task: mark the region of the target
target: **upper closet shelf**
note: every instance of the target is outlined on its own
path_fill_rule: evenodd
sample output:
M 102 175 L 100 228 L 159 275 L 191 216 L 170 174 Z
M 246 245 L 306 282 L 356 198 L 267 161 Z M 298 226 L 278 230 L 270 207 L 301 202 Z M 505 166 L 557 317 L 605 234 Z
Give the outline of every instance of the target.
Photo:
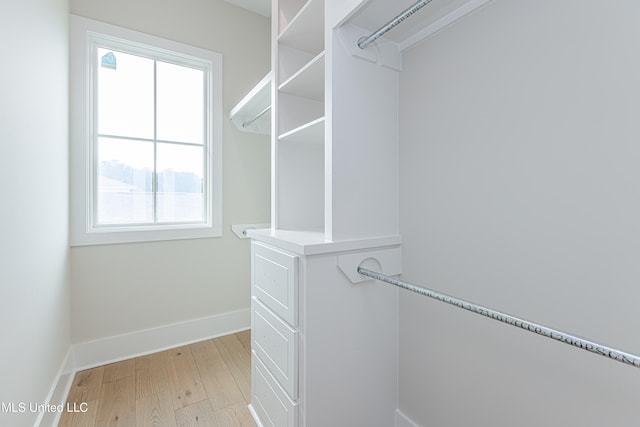
M 414 0 L 383 1 L 379 0 L 363 0 L 350 16 L 343 20 L 342 24 L 349 24 L 357 28 L 360 34 L 355 41 L 356 49 L 363 50 L 371 49 L 376 51 L 376 46 L 392 43 L 400 51 L 407 49 L 465 16 L 493 0 L 432 0 L 395 26 L 369 47 L 364 49 L 357 47 L 358 39 L 364 39 L 398 16 L 404 11 L 419 3 Z
M 269 135 L 271 130 L 271 115 L 270 111 L 271 103 L 271 93 L 272 73 L 270 72 L 230 111 L 230 119 L 239 130 L 254 133 Z

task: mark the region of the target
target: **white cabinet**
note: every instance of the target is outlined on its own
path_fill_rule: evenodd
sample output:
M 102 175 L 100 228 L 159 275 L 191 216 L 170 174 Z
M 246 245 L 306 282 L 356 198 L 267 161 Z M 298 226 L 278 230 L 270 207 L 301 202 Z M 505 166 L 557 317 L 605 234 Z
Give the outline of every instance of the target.
M 253 354 L 252 361 L 252 402 L 251 407 L 253 411 L 258 418 L 259 426 L 266 427 L 296 427 L 298 423 L 297 403 L 293 402 L 286 394 L 260 359 Z
M 281 426 L 294 427 L 298 425 L 298 378 L 299 374 L 298 341 L 298 256 L 280 249 L 253 241 L 252 246 L 252 316 L 251 320 L 252 340 L 252 399 L 251 408 L 263 426 Z
M 337 426 L 391 426 L 396 403 L 397 327 L 397 304 L 398 292 L 396 288 L 372 282 L 360 283 L 361 278 L 347 277 L 362 263 L 372 259 L 377 260 L 377 269 L 387 274 L 398 274 L 401 270 L 399 237 L 332 243 L 320 240 L 300 242 L 285 239 L 270 230 L 251 230 L 254 273 L 252 279 L 252 412 L 260 425 L 312 427 Z M 288 295 L 295 295 L 296 317 L 291 317 L 287 307 Z
M 259 243 L 253 242 L 252 247 L 252 295 L 260 299 L 275 313 L 291 325 L 297 326 L 297 286 L 298 256 Z
M 298 331 L 279 318 L 262 304 L 257 298 L 253 298 L 252 305 L 253 322 L 252 327 L 253 336 L 252 343 L 252 348 L 271 373 L 292 399 L 298 399 Z

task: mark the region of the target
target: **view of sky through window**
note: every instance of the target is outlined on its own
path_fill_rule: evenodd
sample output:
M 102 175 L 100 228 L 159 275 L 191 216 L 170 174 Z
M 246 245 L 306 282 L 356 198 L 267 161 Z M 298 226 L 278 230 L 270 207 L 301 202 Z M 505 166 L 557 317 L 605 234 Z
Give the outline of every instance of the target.
M 204 179 L 206 171 L 205 82 L 205 71 L 106 48 L 98 48 L 97 85 L 96 167 L 95 172 L 97 187 L 96 214 L 97 225 L 176 223 L 196 223 L 206 221 Z

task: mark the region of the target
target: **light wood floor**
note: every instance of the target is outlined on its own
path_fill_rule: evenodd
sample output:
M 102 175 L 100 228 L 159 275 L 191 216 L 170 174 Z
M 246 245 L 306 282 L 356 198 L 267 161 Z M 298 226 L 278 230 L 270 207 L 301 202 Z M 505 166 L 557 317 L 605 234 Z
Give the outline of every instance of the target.
M 97 426 L 149 427 L 198 426 L 214 427 L 223 426 L 256 426 L 247 408 L 250 397 L 250 330 L 128 360 L 83 371 L 76 373 L 68 399 L 67 407 L 78 412 L 64 412 L 58 427 Z

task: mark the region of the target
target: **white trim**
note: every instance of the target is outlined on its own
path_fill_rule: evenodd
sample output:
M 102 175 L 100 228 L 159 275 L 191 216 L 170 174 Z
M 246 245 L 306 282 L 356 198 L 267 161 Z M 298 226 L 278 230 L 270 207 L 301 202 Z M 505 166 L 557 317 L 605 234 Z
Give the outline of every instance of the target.
M 222 54 L 103 23 L 74 15 L 70 15 L 70 109 L 72 120 L 70 128 L 71 146 L 70 158 L 72 179 L 71 180 L 70 238 L 71 246 L 198 238 L 222 237 L 222 140 L 223 136 L 222 105 Z M 209 100 L 209 129 L 211 144 L 207 158 L 208 188 L 207 207 L 210 218 L 206 224 L 166 225 L 136 227 L 118 227 L 116 232 L 115 227 L 90 229 L 91 221 L 90 191 L 92 178 L 88 167 L 91 161 L 91 149 L 87 145 L 87 138 L 91 138 L 89 114 L 92 91 L 90 87 L 90 78 L 91 68 L 87 59 L 91 52 L 90 35 L 94 33 L 131 41 L 131 45 L 147 45 L 169 52 L 177 52 L 185 58 L 200 58 L 211 64 L 210 78 L 208 82 Z
M 250 325 L 250 308 L 162 326 L 87 342 L 74 344 L 74 364 L 75 370 L 82 370 L 164 350 L 249 329 Z
M 396 409 L 395 416 L 395 427 L 421 427 L 420 425 L 416 423 L 403 413 L 400 409 Z
M 67 397 L 71 388 L 74 375 L 72 346 L 70 346 L 45 400 L 48 403 L 52 406 L 62 405 L 66 403 Z M 62 413 L 57 411 L 51 412 L 39 412 L 34 427 L 54 427 L 58 425 Z
M 263 427 L 263 425 L 256 412 L 252 405 L 253 404 L 248 404 L 248 406 L 247 407 L 253 419 L 257 426 L 258 427 Z

